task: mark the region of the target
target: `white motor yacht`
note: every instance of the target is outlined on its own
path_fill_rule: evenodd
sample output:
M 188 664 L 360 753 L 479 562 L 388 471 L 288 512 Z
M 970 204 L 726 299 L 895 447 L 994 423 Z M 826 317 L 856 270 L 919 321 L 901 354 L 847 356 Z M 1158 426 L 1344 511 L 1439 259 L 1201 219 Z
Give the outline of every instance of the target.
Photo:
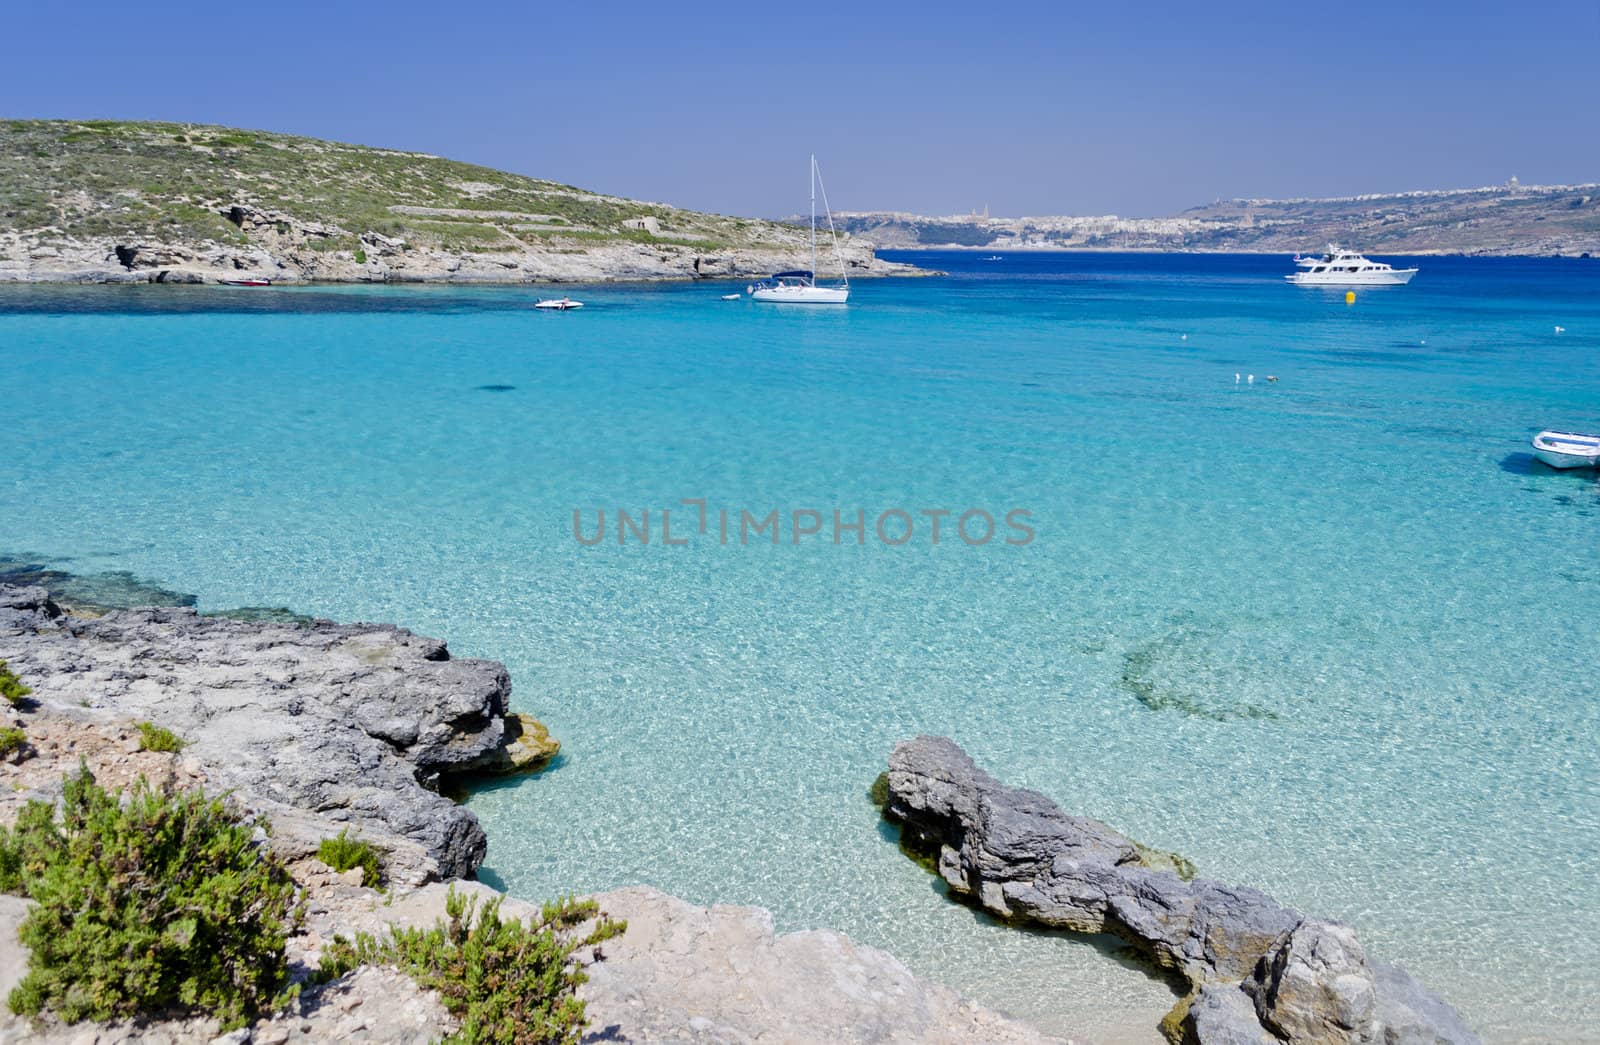
M 1324 255 L 1307 257 L 1295 256 L 1295 263 L 1303 270 L 1284 277 L 1288 282 L 1301 286 L 1369 286 L 1402 285 L 1408 283 L 1417 272 L 1417 268 L 1395 269 L 1388 264 L 1371 260 L 1353 251 L 1329 244 Z

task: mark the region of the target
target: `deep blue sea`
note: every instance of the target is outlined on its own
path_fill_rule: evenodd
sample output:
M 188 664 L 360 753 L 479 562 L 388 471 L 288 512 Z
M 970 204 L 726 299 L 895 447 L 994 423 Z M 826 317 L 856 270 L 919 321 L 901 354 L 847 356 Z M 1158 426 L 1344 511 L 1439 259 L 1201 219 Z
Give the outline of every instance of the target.
M 1105 1042 L 1150 1042 L 1172 991 L 1102 946 L 992 925 L 951 901 L 889 840 L 865 794 L 895 741 L 922 731 L 953 736 L 996 774 L 1195 861 L 1206 876 L 1258 886 L 1307 911 L 1349 921 L 1376 955 L 1406 965 L 1458 1006 L 1490 1041 L 1600 1040 L 1600 780 L 1595 657 L 1600 630 L 1600 486 L 1592 473 L 1555 473 L 1530 459 L 1527 439 L 1542 426 L 1600 430 L 1600 261 L 1425 258 L 1412 286 L 1357 294 L 1284 286 L 1287 257 L 949 253 L 906 255 L 948 277 L 857 282 L 848 308 L 807 310 L 718 300 L 725 284 L 580 287 L 581 313 L 535 313 L 536 287 L 0 287 L 0 554 L 31 556 L 79 573 L 125 570 L 198 597 L 202 608 L 276 604 L 333 619 L 395 621 L 510 666 L 518 707 L 544 720 L 565 746 L 556 769 L 472 797 L 491 837 L 488 875 L 527 898 L 645 881 L 693 900 L 769 906 L 781 928 L 837 927 L 994 1006 Z M 651 542 L 617 541 L 617 509 L 651 517 Z M 780 544 L 737 529 L 779 511 Z M 1032 542 L 1007 545 L 1011 510 L 1026 511 Z M 685 545 L 662 545 L 661 509 Z

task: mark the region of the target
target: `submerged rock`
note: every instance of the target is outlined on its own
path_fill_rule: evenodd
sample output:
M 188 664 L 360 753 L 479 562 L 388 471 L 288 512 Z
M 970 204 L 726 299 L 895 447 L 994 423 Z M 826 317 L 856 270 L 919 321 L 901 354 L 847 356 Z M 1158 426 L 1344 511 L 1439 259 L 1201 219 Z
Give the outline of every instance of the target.
M 508 729 L 509 676 L 498 662 L 452 658 L 444 643 L 393 626 L 207 617 L 183 606 L 120 610 L 92 619 L 61 612 L 43 588 L 0 587 L 0 648 L 34 691 L 32 699 L 54 711 L 86 717 L 147 720 L 175 732 L 211 778 L 252 804 L 287 807 L 345 823 L 393 849 L 420 844 L 435 876 L 471 876 L 487 849 L 483 830 L 470 812 L 430 789 L 443 774 L 531 762 L 539 731 L 519 720 Z M 527 737 L 511 752 L 507 742 Z
M 89 574 L 75 574 L 22 558 L 0 555 L 0 584 L 23 588 L 44 587 L 52 599 L 85 615 L 96 615 L 111 609 L 158 606 L 193 606 L 198 601 L 194 595 L 167 590 L 140 578 L 129 571 L 111 571 Z
M 1177 863 L 1151 860 L 1150 851 L 1093 818 L 1069 815 L 1041 793 L 1006 786 L 982 770 L 948 738 L 920 737 L 897 745 L 890 757 L 885 817 L 902 824 L 904 847 L 934 856 L 934 867 L 955 894 L 1002 918 L 1087 933 L 1112 932 L 1128 940 L 1160 966 L 1179 972 L 1192 990 L 1162 1025 L 1171 1038 L 1207 1045 L 1267 1042 L 1443 1045 L 1478 1041 L 1452 1010 L 1401 971 L 1369 962 L 1352 929 L 1308 918 L 1254 889 L 1179 877 Z
M 548 730 L 542 723 L 528 715 L 513 712 L 506 715 L 503 742 L 479 758 L 460 767 L 462 771 L 483 772 L 500 774 L 529 772 L 544 768 L 560 751 L 560 742 L 551 737 Z

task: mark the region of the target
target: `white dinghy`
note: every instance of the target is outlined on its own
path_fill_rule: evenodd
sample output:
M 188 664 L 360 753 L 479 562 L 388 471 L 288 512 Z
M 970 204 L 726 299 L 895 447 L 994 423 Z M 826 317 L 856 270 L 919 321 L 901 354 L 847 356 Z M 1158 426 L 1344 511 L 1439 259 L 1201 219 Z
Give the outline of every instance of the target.
M 1552 468 L 1560 469 L 1593 468 L 1600 466 L 1600 435 L 1571 433 L 1548 430 L 1539 433 L 1532 440 L 1535 457 Z

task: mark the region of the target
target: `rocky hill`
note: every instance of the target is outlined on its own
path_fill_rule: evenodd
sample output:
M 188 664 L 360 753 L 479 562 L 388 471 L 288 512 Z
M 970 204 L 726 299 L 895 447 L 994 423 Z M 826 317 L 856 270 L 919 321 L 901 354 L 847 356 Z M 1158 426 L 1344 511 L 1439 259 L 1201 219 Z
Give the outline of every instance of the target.
M 1600 184 L 1569 186 L 1520 186 L 1513 181 L 1503 186 L 1320 199 L 1218 201 L 1171 217 L 1143 218 L 1057 216 L 1001 218 L 974 215 L 937 217 L 891 212 L 835 214 L 841 228 L 873 239 L 881 248 L 1062 248 L 1161 251 L 1276 252 L 1319 250 L 1330 240 L 1375 253 L 1511 255 L 1600 255 Z
M 280 281 L 569 281 L 746 276 L 799 266 L 806 258 L 806 234 L 781 223 L 708 214 L 616 197 L 424 154 L 216 126 L 148 122 L 0 120 L 0 281 L 203 282 L 248 274 Z M 905 270 L 875 259 L 871 244 L 846 238 L 842 251 L 852 276 Z

